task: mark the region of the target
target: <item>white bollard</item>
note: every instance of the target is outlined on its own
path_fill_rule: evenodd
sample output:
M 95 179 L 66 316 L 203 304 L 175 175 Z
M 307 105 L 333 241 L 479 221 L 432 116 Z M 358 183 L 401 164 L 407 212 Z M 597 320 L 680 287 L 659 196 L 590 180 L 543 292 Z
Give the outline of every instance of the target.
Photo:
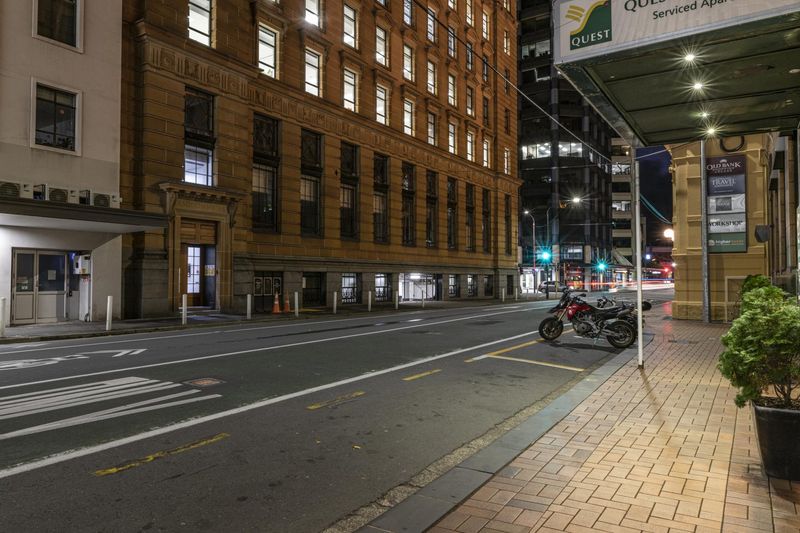
M 515 301 L 519 300 L 518 299 L 518 287 L 515 287 Z
M 0 337 L 5 337 L 6 315 L 6 298 L 2 297 L 0 300 Z
M 507 289 L 503 288 L 501 290 L 501 300 L 504 304 L 505 300 L 505 294 L 506 290 Z
M 112 327 L 113 303 L 113 295 L 109 295 L 107 298 L 107 308 L 106 327 L 106 331 L 110 331 Z
M 423 294 L 421 298 L 422 308 L 423 310 L 425 307 L 425 294 Z
M 246 316 L 247 320 L 251 320 L 252 316 L 252 301 L 253 295 L 251 294 L 247 294 L 247 305 Z
M 333 314 L 337 314 L 337 291 L 334 291 L 333 294 Z
M 395 295 L 395 310 L 398 310 L 399 308 L 399 292 L 396 292 Z
M 299 317 L 299 296 L 297 291 L 295 291 L 294 294 L 294 311 L 295 317 Z
M 187 294 L 182 294 L 182 304 L 181 321 L 182 325 L 186 325 L 188 320 L 188 298 Z
M 372 304 L 372 290 L 368 291 L 368 312 L 371 312 Z

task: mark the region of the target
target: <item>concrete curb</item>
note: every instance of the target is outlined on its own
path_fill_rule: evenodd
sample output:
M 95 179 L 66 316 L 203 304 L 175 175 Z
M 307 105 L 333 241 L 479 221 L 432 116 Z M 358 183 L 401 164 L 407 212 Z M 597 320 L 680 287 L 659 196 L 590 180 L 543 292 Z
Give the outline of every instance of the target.
M 628 348 L 592 372 L 573 387 L 526 420 L 483 449 L 474 454 L 437 479 L 358 530 L 357 533 L 423 533 L 476 491 L 571 412 L 616 372 L 638 355 L 636 349 Z M 645 333 L 647 338 L 645 346 L 652 341 L 653 335 Z

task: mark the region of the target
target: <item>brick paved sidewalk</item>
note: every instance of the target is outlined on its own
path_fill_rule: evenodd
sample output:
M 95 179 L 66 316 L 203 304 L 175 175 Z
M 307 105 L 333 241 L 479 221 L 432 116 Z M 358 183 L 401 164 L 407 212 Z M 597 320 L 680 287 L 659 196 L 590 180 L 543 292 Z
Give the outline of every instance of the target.
M 635 359 L 619 370 L 565 418 L 431 529 L 429 533 L 566 532 L 660 532 L 697 531 L 752 532 L 759 531 L 800 532 L 800 484 L 777 480 L 768 481 L 761 469 L 750 408 L 737 409 L 733 402 L 735 391 L 716 369 L 716 363 L 722 348 L 719 338 L 727 328 L 690 322 L 666 321 L 656 325 L 656 339 L 647 347 L 644 372 L 637 368 Z

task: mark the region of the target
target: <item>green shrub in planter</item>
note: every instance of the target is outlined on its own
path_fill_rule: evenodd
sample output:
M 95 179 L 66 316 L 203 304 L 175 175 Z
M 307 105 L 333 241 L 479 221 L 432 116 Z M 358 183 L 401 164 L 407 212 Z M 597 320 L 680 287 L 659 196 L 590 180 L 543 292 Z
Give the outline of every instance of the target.
M 740 294 L 742 298 L 746 293 L 747 293 L 755 289 L 765 287 L 771 287 L 772 285 L 770 279 L 766 276 L 758 274 L 760 275 L 748 275 L 743 282 Z
M 741 408 L 749 401 L 753 405 L 760 449 L 765 470 L 768 475 L 785 479 L 800 479 L 800 400 L 796 397 L 800 387 L 800 307 L 786 299 L 787 294 L 775 286 L 752 288 L 744 294 L 741 314 L 722 338 L 726 350 L 720 355 L 719 370 L 739 391 L 734 402 Z

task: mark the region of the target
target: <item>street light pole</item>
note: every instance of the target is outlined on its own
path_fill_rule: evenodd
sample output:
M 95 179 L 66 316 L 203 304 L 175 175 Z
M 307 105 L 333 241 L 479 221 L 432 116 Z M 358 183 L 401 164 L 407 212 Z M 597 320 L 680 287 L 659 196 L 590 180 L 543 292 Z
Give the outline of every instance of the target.
M 534 280 L 534 291 L 536 287 L 536 236 L 535 232 L 536 230 L 535 219 L 531 211 L 525 209 L 524 215 L 531 217 L 532 223 L 532 261 Z

